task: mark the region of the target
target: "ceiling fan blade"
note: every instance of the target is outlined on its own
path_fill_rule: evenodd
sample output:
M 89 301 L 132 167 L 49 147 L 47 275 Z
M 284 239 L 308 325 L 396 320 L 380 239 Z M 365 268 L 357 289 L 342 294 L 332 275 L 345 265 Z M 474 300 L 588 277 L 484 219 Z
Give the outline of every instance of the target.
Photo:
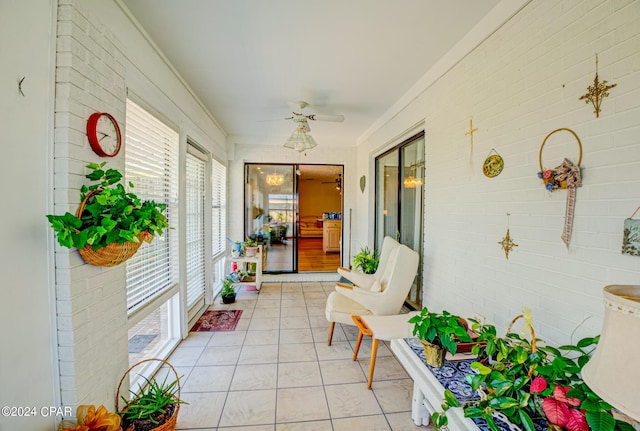
M 328 115 L 316 114 L 312 114 L 307 116 L 308 119 L 314 121 L 322 121 L 339 122 L 343 122 L 344 120 L 344 116 L 342 115 Z

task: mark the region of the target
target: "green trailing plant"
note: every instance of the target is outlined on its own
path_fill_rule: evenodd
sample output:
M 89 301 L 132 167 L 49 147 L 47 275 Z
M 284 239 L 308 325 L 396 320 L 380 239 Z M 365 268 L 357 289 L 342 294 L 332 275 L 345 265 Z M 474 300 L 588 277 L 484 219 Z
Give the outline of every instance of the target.
M 85 176 L 90 180 L 98 182 L 88 186 L 82 185 L 80 198 L 82 202 L 89 196 L 80 218 L 68 212 L 63 215 L 46 215 L 52 228 L 56 232 L 58 243 L 64 247 L 81 249 L 88 245 L 95 251 L 113 243 L 138 242 L 142 239 L 148 241 L 152 240 L 154 235 L 162 235 L 165 228 L 169 227 L 166 216 L 162 213 L 166 208 L 166 204 L 157 204 L 152 200 L 143 201 L 131 192 L 127 192 L 120 182 L 122 174 L 114 169 L 104 169 L 106 161 L 99 164 L 91 163 L 86 166 L 92 171 Z M 133 184 L 129 182 L 129 188 L 133 189 Z
M 371 251 L 368 246 L 364 246 L 353 258 L 353 268 L 358 269 L 367 274 L 371 274 L 375 273 L 378 267 L 379 263 L 379 252 L 375 250 Z
M 445 428 L 448 423 L 446 414 L 449 409 L 463 407 L 465 417 L 484 419 L 491 430 L 498 431 L 493 415 L 500 412 L 511 422 L 525 431 L 535 431 L 532 418 L 543 417 L 549 425 L 549 431 L 634 431 L 633 427 L 628 423 L 615 419 L 611 413 L 612 407 L 591 390 L 582 380 L 581 373 L 600 337 L 581 338 L 575 345 L 566 345 L 555 348 L 541 344 L 531 326 L 531 313 L 526 310 L 523 317 L 531 329 L 531 341 L 520 335 L 509 331 L 504 337 L 498 337 L 494 326 L 481 324 L 473 319 L 472 330 L 480 334 L 477 340 L 487 343 L 473 347 L 473 353 L 478 354 L 480 361 L 470 364 L 477 373 L 466 377 L 473 390 L 481 390 L 484 395 L 480 401 L 474 401 L 462 406 L 450 390 L 445 390 L 443 411 L 432 414 L 432 421 L 436 430 Z
M 179 387 L 178 380 L 168 382 L 166 377 L 160 384 L 156 379 L 149 379 L 145 378 L 146 385 L 140 388 L 139 392 L 130 391 L 131 397 L 128 401 L 123 395 L 122 399 L 125 404 L 123 411 L 119 412 L 123 420 L 123 429 L 127 429 L 132 423 L 142 423 L 149 422 L 154 425 L 153 428 L 167 421 L 174 413 L 177 404 L 188 404 L 178 398 Z M 140 426 L 133 429 L 139 430 Z
M 441 313 L 430 312 L 425 306 L 420 313 L 410 318 L 408 322 L 413 325 L 412 332 L 415 337 L 441 347 L 453 354 L 457 352 L 457 342 L 470 342 L 472 341 L 461 318 L 452 314 L 445 310 Z

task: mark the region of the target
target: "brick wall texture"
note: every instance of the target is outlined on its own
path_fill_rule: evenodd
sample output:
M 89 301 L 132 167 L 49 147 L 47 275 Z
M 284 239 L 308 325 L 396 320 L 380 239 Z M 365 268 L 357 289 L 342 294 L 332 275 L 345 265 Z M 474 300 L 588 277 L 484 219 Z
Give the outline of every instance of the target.
M 122 152 L 113 159 L 100 159 L 91 149 L 86 137 L 86 121 L 93 112 L 110 112 L 123 126 L 125 117 L 125 68 L 123 64 L 123 45 L 84 8 L 82 1 L 60 0 L 58 10 L 56 73 L 54 167 L 55 205 L 56 215 L 69 211 L 74 213 L 79 203 L 79 188 L 88 181 L 84 176 L 86 163 L 108 160 L 108 166 L 124 171 L 124 157 Z M 56 291 L 58 336 L 62 405 L 93 404 L 113 408 L 117 383 L 128 366 L 127 341 L 127 322 L 124 266 L 105 268 L 86 265 L 77 252 L 56 246 Z
M 553 343 L 565 343 L 577 337 L 600 333 L 603 312 L 602 289 L 607 284 L 640 284 L 639 258 L 621 254 L 623 222 L 640 204 L 640 2 L 631 0 L 589 1 L 534 0 L 430 87 L 413 103 L 425 116 L 426 153 L 424 267 L 424 304 L 431 308 L 446 309 L 459 315 L 483 317 L 505 330 L 510 320 L 525 306 L 532 308 L 538 335 Z M 565 216 L 566 190 L 547 192 L 538 178 L 540 147 L 546 135 L 557 128 L 571 128 L 581 139 L 583 186 L 577 190 L 572 242 L 568 250 L 560 238 Z M 545 169 L 558 166 L 565 156 L 576 163 L 580 153 L 575 139 L 567 132 L 557 132 L 546 142 L 543 154 Z M 595 117 L 592 106 L 579 99 L 594 82 L 596 52 L 599 58 L 599 78 L 618 85 L 602 103 L 600 118 Z M 493 148 L 504 158 L 504 171 L 492 180 L 483 175 L 482 164 Z M 508 229 L 517 245 L 507 259 L 499 244 Z M 471 117 L 475 128 L 472 153 L 469 136 L 465 136 Z

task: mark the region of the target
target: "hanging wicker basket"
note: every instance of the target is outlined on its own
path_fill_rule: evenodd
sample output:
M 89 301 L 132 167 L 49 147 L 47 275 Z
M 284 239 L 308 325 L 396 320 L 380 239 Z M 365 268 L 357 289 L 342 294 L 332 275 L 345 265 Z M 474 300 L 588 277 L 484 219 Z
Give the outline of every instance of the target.
M 174 431 L 176 428 L 177 420 L 180 407 L 180 380 L 176 370 L 168 361 L 158 358 L 148 358 L 133 365 L 124 373 L 118 385 L 116 395 L 116 412 L 126 412 L 126 408 L 121 411 L 119 407 L 120 391 L 122 384 L 131 371 L 136 367 L 144 363 L 154 361 L 158 361 L 168 366 L 176 377 L 177 385 L 177 394 L 173 398 L 177 401 L 173 405 L 174 407 L 172 415 L 167 419 L 168 420 L 150 431 Z M 129 426 L 127 429 L 123 429 L 123 431 L 136 430 Z
M 95 266 L 110 267 L 118 265 L 124 262 L 134 255 L 138 250 L 142 243 L 148 236 L 148 232 L 143 232 L 137 236 L 139 241 L 137 242 L 130 241 L 122 244 L 114 243 L 108 244 L 107 246 L 94 251 L 90 245 L 87 245 L 83 248 L 78 250 L 81 256 L 86 263 Z M 91 197 L 101 192 L 101 188 L 87 193 L 77 210 L 75 215 L 80 219 L 84 210 L 86 204 Z

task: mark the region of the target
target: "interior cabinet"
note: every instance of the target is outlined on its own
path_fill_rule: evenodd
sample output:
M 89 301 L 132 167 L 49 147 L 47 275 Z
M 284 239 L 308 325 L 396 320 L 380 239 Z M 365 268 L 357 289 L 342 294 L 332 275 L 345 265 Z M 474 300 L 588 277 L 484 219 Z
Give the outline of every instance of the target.
M 341 228 L 341 220 L 331 220 L 325 219 L 323 222 L 323 250 L 325 253 L 334 252 L 340 252 Z

